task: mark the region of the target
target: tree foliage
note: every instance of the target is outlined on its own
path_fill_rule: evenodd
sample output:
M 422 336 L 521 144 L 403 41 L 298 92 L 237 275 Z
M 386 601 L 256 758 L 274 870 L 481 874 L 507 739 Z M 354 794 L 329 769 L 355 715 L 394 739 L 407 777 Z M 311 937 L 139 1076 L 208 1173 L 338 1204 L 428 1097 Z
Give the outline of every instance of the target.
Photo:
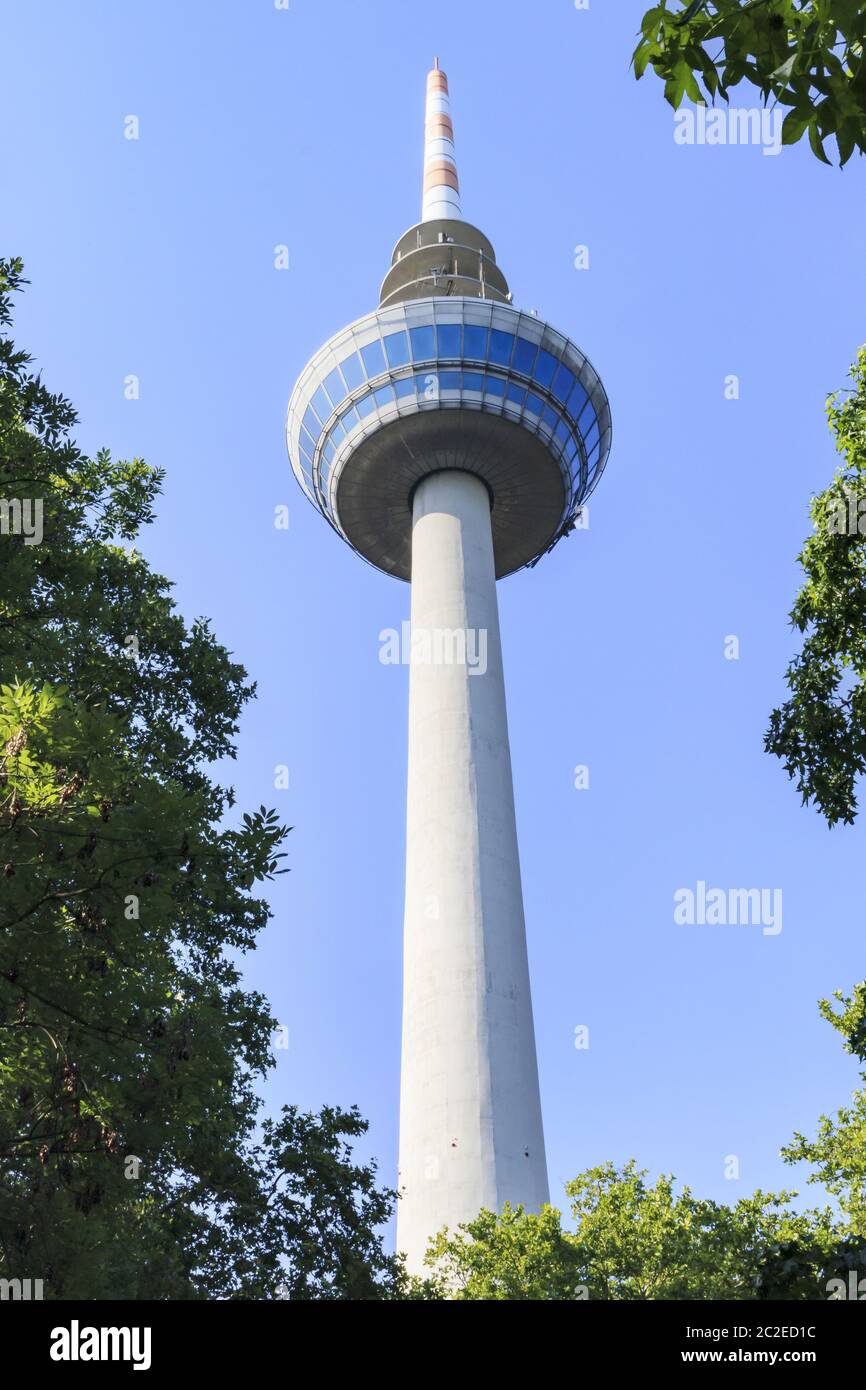
M 789 1163 L 805 1161 L 815 1166 L 808 1182 L 819 1183 L 838 1201 L 838 1213 L 827 1207 L 802 1211 L 792 1208 L 793 1192 L 757 1192 L 730 1205 L 695 1197 L 688 1187 L 677 1192 L 672 1176 L 662 1175 L 651 1185 L 633 1160 L 620 1169 L 608 1162 L 586 1171 L 566 1186 L 573 1229 L 564 1229 L 560 1211 L 547 1205 L 538 1216 L 508 1205 L 500 1215 L 486 1210 L 454 1232 L 442 1230 L 430 1244 L 427 1259 L 431 1274 L 425 1286 L 416 1281 L 415 1296 L 464 1300 L 669 1301 L 696 1300 L 731 1301 L 784 1300 L 811 1301 L 850 1297 L 852 1285 L 866 1286 L 866 1090 L 860 1090 L 833 1120 L 822 1116 L 815 1141 L 797 1134 L 781 1155 Z M 819 1010 L 844 1038 L 845 1048 L 866 1064 L 866 986 L 863 982 L 850 996 L 821 1001 Z
M 813 532 L 798 556 L 805 578 L 791 613 L 792 626 L 805 636 L 802 649 L 789 666 L 786 677 L 791 697 L 772 713 L 764 746 L 782 760 L 804 803 L 814 803 L 831 826 L 840 821 L 851 824 L 857 815 L 856 781 L 866 768 L 866 349 L 862 347 L 851 370 L 853 389 L 828 398 L 827 417 L 843 462 L 829 487 L 811 500 Z
M 664 82 L 666 99 L 677 109 L 684 96 L 696 103 L 730 99 L 731 89 L 746 81 L 759 91 L 765 103 L 771 100 L 788 109 L 782 128 L 782 143 L 793 144 L 807 134 L 813 154 L 829 165 L 825 142 L 835 137 L 840 165 L 844 165 L 855 151 L 866 152 L 866 68 L 863 51 L 866 34 L 866 12 L 859 0 L 693 0 L 672 11 L 665 0 L 647 10 L 641 22 L 641 35 L 632 60 L 636 77 L 641 78 L 649 65 Z
M 845 1215 L 848 1233 L 866 1250 L 866 1089 L 855 1090 L 850 1106 L 839 1108 L 834 1118 L 821 1116 L 815 1140 L 808 1140 L 799 1132 L 783 1151 L 783 1156 L 791 1163 L 802 1161 L 812 1164 L 815 1169 L 807 1181 L 819 1183 L 837 1198 Z M 838 990 L 833 997 L 842 1007 L 840 1011 L 830 1000 L 821 1000 L 821 1013 L 843 1037 L 846 1050 L 857 1056 L 861 1063 L 866 1064 L 866 982 L 857 985 L 851 996 L 845 997 Z M 860 1075 L 866 1087 L 866 1070 Z
M 838 1244 L 829 1211 L 794 1212 L 789 1205 L 792 1194 L 756 1193 L 730 1206 L 695 1197 L 687 1187 L 677 1194 L 672 1176 L 662 1175 L 653 1185 L 632 1160 L 621 1169 L 609 1162 L 588 1170 L 566 1186 L 574 1229 L 563 1229 L 560 1212 L 548 1206 L 538 1216 L 507 1206 L 500 1216 L 485 1211 L 454 1233 L 441 1232 L 431 1244 L 428 1261 L 442 1297 L 448 1290 L 459 1299 L 519 1299 L 615 1301 L 680 1300 L 753 1300 L 765 1297 L 818 1297 L 820 1273 Z
M 210 764 L 233 756 L 239 717 L 254 688 L 203 620 L 187 626 L 170 598 L 170 585 L 129 545 L 152 515 L 162 476 L 139 459 L 115 463 L 106 451 L 85 457 L 71 437 L 75 411 L 29 370 L 30 359 L 6 337 L 0 341 L 0 498 L 3 502 L 0 604 L 0 1277 L 41 1278 L 51 1298 L 374 1297 L 386 1295 L 396 1272 L 375 1231 L 391 1210 L 392 1194 L 375 1189 L 375 1169 L 352 1162 L 352 1142 L 365 1128 L 356 1111 L 325 1110 L 318 1118 L 290 1109 L 262 1126 L 254 1083 L 273 1063 L 271 1040 L 276 1023 L 264 997 L 243 987 L 239 963 L 269 919 L 268 905 L 250 890 L 282 870 L 286 829 L 265 806 L 229 825 L 234 793 L 211 778 Z M 11 294 L 22 285 L 20 262 L 0 262 L 0 324 L 10 325 Z M 41 538 L 23 533 L 21 518 L 41 507 Z

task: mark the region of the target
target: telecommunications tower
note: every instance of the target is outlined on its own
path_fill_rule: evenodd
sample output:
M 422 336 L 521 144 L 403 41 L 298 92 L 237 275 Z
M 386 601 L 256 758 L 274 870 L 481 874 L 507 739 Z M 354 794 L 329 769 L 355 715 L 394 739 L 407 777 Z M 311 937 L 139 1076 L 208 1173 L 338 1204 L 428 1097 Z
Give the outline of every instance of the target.
M 518 311 L 487 236 L 462 218 L 447 79 L 437 62 L 427 80 L 422 216 L 397 242 L 377 308 L 332 337 L 307 364 L 294 389 L 287 414 L 287 443 L 293 469 L 308 498 L 356 553 L 385 573 L 412 583 L 403 1014 L 397 1247 L 419 1273 L 429 1237 L 508 1201 L 535 1212 L 549 1199 L 531 1003 L 495 580 L 535 563 L 568 531 L 603 470 L 611 444 L 610 408 L 603 385 L 588 359 L 572 342 L 532 313 Z

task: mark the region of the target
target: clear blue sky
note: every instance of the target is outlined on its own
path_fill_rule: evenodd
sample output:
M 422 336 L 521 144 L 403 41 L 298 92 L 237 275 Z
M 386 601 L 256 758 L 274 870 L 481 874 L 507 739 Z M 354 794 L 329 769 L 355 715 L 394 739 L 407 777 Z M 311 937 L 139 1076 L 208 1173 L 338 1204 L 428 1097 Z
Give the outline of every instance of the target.
M 443 0 L 425 7 L 385 0 L 293 0 L 287 13 L 265 0 L 95 0 L 75 5 L 49 0 L 5 7 L 3 251 L 23 255 L 32 284 L 17 310 L 17 337 L 80 411 L 82 446 L 144 457 L 168 471 L 158 519 L 141 543 L 150 562 L 173 578 L 184 615 L 205 614 L 260 685 L 232 770 L 240 807 L 273 803 L 292 824 L 290 872 L 270 889 L 275 918 L 247 969 L 248 984 L 266 990 L 292 1039 L 266 1089 L 268 1104 L 358 1103 L 372 1125 L 368 1145 L 389 1181 L 396 1170 L 407 671 L 378 663 L 379 631 L 408 617 L 408 589 L 360 563 L 307 504 L 289 472 L 282 430 L 293 380 L 327 335 L 374 306 L 394 241 L 419 215 L 424 76 L 437 52 L 450 79 L 465 215 L 488 233 L 521 307 L 536 308 L 588 352 L 608 388 L 614 416 L 613 455 L 590 508 L 590 528 L 499 588 L 551 1192 L 587 1165 L 632 1156 L 722 1200 L 792 1181 L 777 1149 L 851 1094 L 857 1071 L 815 1009 L 815 999 L 864 977 L 863 827 L 828 831 L 761 746 L 794 644 L 788 625 L 810 493 L 828 482 L 835 458 L 822 413 L 826 391 L 841 386 L 863 330 L 863 167 L 822 168 L 803 145 L 769 158 L 756 147 L 679 147 L 656 79 L 635 83 L 627 67 L 644 0 L 595 1 L 582 13 L 568 0 Z M 700 879 L 714 886 L 783 888 L 783 931 L 675 925 L 673 892 Z M 290 766 L 290 790 L 273 790 L 275 764 Z M 575 244 L 590 246 L 590 270 L 573 269 Z M 575 764 L 590 766 L 590 790 L 573 789 Z M 289 532 L 272 527 L 277 504 L 291 506 Z M 290 270 L 274 270 L 273 247 L 290 246 Z M 140 400 L 124 400 L 124 377 L 140 376 Z M 574 1050 L 574 1028 L 589 1025 L 590 1050 Z M 725 400 L 724 378 L 739 375 L 741 399 Z M 123 139 L 127 115 L 140 117 L 140 140 Z M 723 1178 L 727 1154 L 741 1161 L 739 1182 Z M 739 636 L 740 661 L 724 660 L 727 635 Z

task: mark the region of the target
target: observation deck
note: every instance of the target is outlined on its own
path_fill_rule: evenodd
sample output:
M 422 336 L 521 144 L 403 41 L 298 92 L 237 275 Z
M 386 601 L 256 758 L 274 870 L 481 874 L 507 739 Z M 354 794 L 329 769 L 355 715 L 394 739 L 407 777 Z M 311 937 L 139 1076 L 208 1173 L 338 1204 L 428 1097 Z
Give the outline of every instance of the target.
M 428 78 L 422 220 L 399 238 L 381 288 L 379 308 L 334 335 L 308 363 L 296 384 L 287 410 L 287 444 L 293 470 L 309 500 L 355 551 L 381 571 L 409 581 L 411 564 L 412 495 L 419 482 L 431 473 L 458 468 L 482 478 L 490 496 L 496 578 L 533 564 L 565 534 L 601 476 L 611 445 L 611 417 L 606 392 L 592 364 L 573 342 L 534 314 L 518 310 L 489 238 L 462 218 L 447 81 L 437 66 Z

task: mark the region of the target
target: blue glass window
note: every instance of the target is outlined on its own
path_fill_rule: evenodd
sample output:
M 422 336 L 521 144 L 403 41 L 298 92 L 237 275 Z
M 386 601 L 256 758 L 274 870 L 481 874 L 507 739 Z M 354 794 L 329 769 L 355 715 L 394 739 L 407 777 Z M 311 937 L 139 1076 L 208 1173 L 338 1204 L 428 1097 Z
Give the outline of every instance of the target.
M 332 426 L 329 435 L 329 437 L 337 443 L 341 442 L 345 436 L 345 431 L 341 422 L 337 419 Z
M 325 444 L 323 450 L 324 459 L 327 461 L 327 465 L 332 464 L 335 454 L 334 444 L 329 439 Z M 320 476 L 327 476 L 328 468 L 320 459 Z
M 538 349 L 537 345 L 523 338 L 518 337 L 514 355 L 513 369 L 523 374 L 531 375 Z
M 305 464 L 307 470 L 310 474 L 312 470 L 312 460 L 305 448 L 301 445 L 300 449 L 300 453 L 302 461 L 302 470 Z
M 536 381 L 541 385 L 545 387 L 549 386 L 551 382 L 558 363 L 557 359 L 548 352 L 542 349 L 539 353 L 533 374 Z
M 409 345 L 407 335 L 403 330 L 388 335 L 383 339 L 389 365 L 393 368 L 409 363 Z
M 489 359 L 491 363 L 506 366 L 510 364 L 511 356 L 514 345 L 514 336 L 503 331 L 491 329 L 490 336 L 490 350 Z
M 552 393 L 564 404 L 567 400 L 575 383 L 575 376 L 563 362 L 559 367 L 553 379 L 551 386 Z
M 459 358 L 461 354 L 461 347 L 460 340 L 462 327 L 458 324 L 441 324 L 437 326 L 438 348 L 439 357 Z
M 526 394 L 526 388 L 509 382 L 507 393 L 507 401 L 522 407 Z
M 363 418 L 372 413 L 374 409 L 374 403 L 372 395 L 370 394 L 360 399 L 356 404 L 359 416 Z
M 350 390 L 356 390 L 364 381 L 364 375 L 360 359 L 357 354 L 353 352 L 339 364 Z
M 440 388 L 444 390 L 457 390 L 461 389 L 462 383 L 462 374 L 457 371 L 443 371 L 439 375 Z
M 385 357 L 381 342 L 377 339 L 361 349 L 361 355 L 368 377 L 372 378 L 382 373 L 385 369 Z
M 358 413 L 354 405 L 351 405 L 341 413 L 340 420 L 345 423 L 347 434 L 359 421 Z
M 595 447 L 588 456 L 588 470 L 591 474 L 597 466 L 599 461 L 599 445 L 596 445 Z
M 394 405 L 394 392 L 390 384 L 378 388 L 374 393 L 375 401 L 379 407 Z
M 315 441 L 320 433 L 320 425 L 312 409 L 308 407 L 303 418 L 303 425 L 306 429 L 309 436 Z
M 324 386 L 333 405 L 338 406 L 347 394 L 345 385 L 338 369 L 333 369 L 324 380 Z
M 595 420 L 595 411 L 592 403 L 589 398 L 578 419 L 578 424 L 582 434 L 585 435 L 590 429 Z
M 410 329 L 413 360 L 417 362 L 435 358 L 434 330 L 432 326 L 422 326 Z
M 483 389 L 484 379 L 480 373 L 468 372 L 463 372 L 463 386 L 465 390 L 474 391 L 480 393 Z
M 395 389 L 398 400 L 410 396 L 414 396 L 416 392 L 415 380 L 411 377 L 408 378 L 398 379 L 394 384 Z
M 558 414 L 549 404 L 545 404 L 541 414 L 542 421 L 549 427 L 551 431 L 555 430 L 557 424 L 560 418 Z
M 488 328 L 466 324 L 464 328 L 464 357 L 484 361 L 487 356 Z
M 567 402 L 567 408 L 572 417 L 576 420 L 579 416 L 588 398 L 588 394 L 581 383 L 577 382 L 572 393 Z
M 315 442 L 302 426 L 300 434 L 300 442 L 303 448 L 307 451 L 311 458 L 314 454 L 315 450 Z
M 543 403 L 539 397 L 530 392 L 527 394 L 525 410 L 540 417 L 543 407 Z
M 319 387 L 311 399 L 311 403 L 321 422 L 324 423 L 332 413 L 332 407 L 328 397 L 322 387 Z
M 565 450 L 565 458 L 570 464 L 578 452 L 578 444 L 573 434 L 570 438 Z
M 428 370 L 416 374 L 415 379 L 419 396 L 426 400 L 434 400 L 438 398 L 440 377 L 434 370 Z
M 560 418 L 558 423 L 554 431 L 555 437 L 562 445 L 566 444 L 570 436 L 570 426 L 566 420 Z
M 596 419 L 591 428 L 584 438 L 584 444 L 588 454 L 599 441 L 599 427 Z
M 492 396 L 503 397 L 505 393 L 505 381 L 500 378 L 489 376 L 484 377 L 487 394 Z

